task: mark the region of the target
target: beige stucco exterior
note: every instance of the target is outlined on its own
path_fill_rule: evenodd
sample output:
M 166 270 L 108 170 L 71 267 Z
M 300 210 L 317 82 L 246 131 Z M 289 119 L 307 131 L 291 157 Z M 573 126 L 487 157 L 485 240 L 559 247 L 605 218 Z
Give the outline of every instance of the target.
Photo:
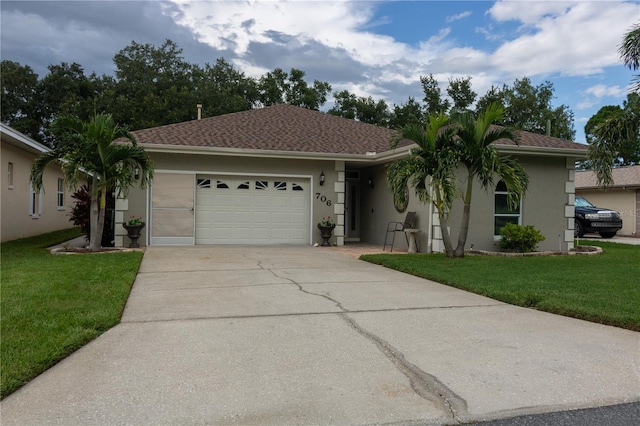
M 312 189 L 309 193 L 312 225 L 310 243 L 321 242 L 320 232 L 315 225 L 324 217 L 330 216 L 337 222 L 332 243 L 341 245 L 344 241 L 344 161 L 279 158 L 267 158 L 224 156 L 213 156 L 189 154 L 159 153 L 148 152 L 153 161 L 156 173 L 187 173 L 195 176 L 206 175 L 278 176 L 294 176 L 309 180 Z M 144 189 L 132 188 L 126 200 L 118 200 L 116 207 L 116 246 L 128 245 L 129 241 L 122 225 L 132 215 L 146 218 L 150 216 L 149 206 L 152 188 Z M 141 245 L 149 244 L 150 227 L 145 227 L 145 239 L 140 240 Z M 321 172 L 326 176 L 323 186 L 319 184 Z M 185 191 L 192 191 L 193 187 L 185 187 Z
M 529 175 L 530 185 L 522 204 L 521 224 L 535 226 L 546 238 L 539 246 L 539 250 L 558 250 L 565 251 L 573 247 L 573 159 L 568 160 L 563 157 L 546 157 L 522 156 L 517 159 L 523 166 Z M 379 244 L 384 242 L 388 221 L 404 221 L 406 213 L 398 213 L 393 206 L 393 200 L 385 185 L 385 167 L 381 165 L 362 170 L 364 176 L 372 176 L 377 185 L 371 190 L 364 181 L 362 188 L 364 194 L 361 211 L 361 236 L 364 241 Z M 471 244 L 477 249 L 495 251 L 499 249 L 497 239 L 493 236 L 494 220 L 494 191 L 484 191 L 476 180 L 473 188 L 470 224 L 466 248 L 470 248 Z M 441 234 L 438 224 L 437 213 L 427 205 L 420 203 L 412 192 L 407 210 L 417 212 L 416 227 L 421 230 L 418 240 L 421 251 L 442 251 Z M 454 246 L 456 245 L 462 212 L 462 203 L 460 199 L 454 204 L 449 221 Z M 398 235 L 396 239 L 396 246 L 401 249 L 406 249 L 406 239 Z M 461 170 L 457 175 L 464 176 L 465 172 Z
M 326 159 L 254 157 L 150 152 L 157 173 L 176 173 L 198 175 L 296 176 L 307 178 L 311 183 L 311 244 L 320 241 L 319 232 L 315 225 L 324 217 L 331 215 L 337 223 L 332 243 L 339 245 L 353 241 L 382 244 L 385 239 L 387 226 L 390 221 L 403 221 L 407 213 L 396 212 L 391 195 L 386 186 L 386 161 L 345 161 Z M 521 224 L 534 226 L 547 238 L 539 246 L 540 250 L 567 250 L 573 247 L 573 223 L 574 159 L 561 156 L 522 155 L 516 158 L 526 169 L 530 179 L 529 189 L 522 203 Z M 472 243 L 476 249 L 497 250 L 497 241 L 492 231 L 494 226 L 494 191 L 484 191 L 477 181 L 474 186 L 470 228 L 467 240 L 468 249 Z M 421 252 L 439 251 L 443 249 L 437 215 L 430 206 L 420 203 L 412 193 L 407 211 L 417 211 L 415 227 L 421 231 L 416 238 Z M 128 245 L 128 240 L 122 225 L 131 215 L 149 217 L 150 190 L 132 189 L 128 199 L 120 202 L 116 218 L 116 245 Z M 456 202 L 450 220 L 455 245 L 461 217 L 461 202 Z M 404 235 L 396 235 L 395 248 L 406 251 L 407 245 Z M 347 186 L 356 187 L 357 197 L 354 204 L 350 206 Z M 353 220 L 350 209 L 357 209 L 354 229 L 346 229 Z M 321 172 L 326 176 L 324 185 L 318 185 Z M 140 243 L 149 244 L 149 228 L 146 228 L 146 238 Z M 320 201 L 322 196 L 331 203 Z M 185 187 L 186 192 L 194 189 Z
M 23 238 L 72 227 L 68 217 L 73 201 L 71 197 L 72 192 L 64 185 L 64 193 L 62 206 L 58 206 L 58 179 L 63 179 L 63 174 L 58 164 L 48 166 L 43 176 L 44 187 L 36 203 L 35 214 L 31 213 L 30 168 L 33 161 L 40 153 L 47 151 L 47 148 L 9 127 L 2 124 L 1 157 L 1 220 L 1 241 L 6 241 Z M 10 176 L 10 163 L 13 176 Z

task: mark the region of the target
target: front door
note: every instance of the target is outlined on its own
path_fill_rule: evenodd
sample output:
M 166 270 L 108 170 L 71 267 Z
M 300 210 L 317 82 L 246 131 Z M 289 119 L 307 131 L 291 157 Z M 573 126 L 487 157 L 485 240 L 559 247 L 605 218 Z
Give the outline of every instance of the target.
M 346 177 L 345 206 L 345 241 L 359 241 L 359 229 L 360 225 L 359 216 L 360 192 L 360 187 L 359 172 L 348 172 Z

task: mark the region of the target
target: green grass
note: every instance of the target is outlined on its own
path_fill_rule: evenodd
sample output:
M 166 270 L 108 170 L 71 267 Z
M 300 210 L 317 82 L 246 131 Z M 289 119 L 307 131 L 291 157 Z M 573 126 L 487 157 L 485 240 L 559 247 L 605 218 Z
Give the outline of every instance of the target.
M 72 229 L 1 244 L 1 284 L 0 396 L 3 398 L 39 374 L 118 323 L 142 258 L 141 252 L 73 255 L 51 255 L 46 247 L 62 242 L 80 235 L 79 231 Z
M 440 254 L 391 255 L 387 254 L 363 255 L 361 259 L 479 294 L 508 303 L 632 330 L 640 331 L 640 246 L 589 241 L 588 245 L 597 245 L 603 248 L 603 254 L 594 256 L 553 256 L 531 257 L 467 256 L 461 259 L 449 259 Z

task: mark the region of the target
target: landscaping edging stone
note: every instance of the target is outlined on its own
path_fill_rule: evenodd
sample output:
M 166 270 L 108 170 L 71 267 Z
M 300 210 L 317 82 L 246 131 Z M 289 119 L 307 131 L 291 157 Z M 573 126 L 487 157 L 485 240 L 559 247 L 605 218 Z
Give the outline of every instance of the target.
M 92 254 L 119 253 L 126 253 L 137 251 L 131 248 L 114 248 L 102 249 L 99 251 L 89 251 L 84 249 L 80 250 L 71 248 L 58 247 L 50 250 L 51 255 L 69 255 Z M 139 251 L 143 250 L 136 250 Z
M 512 257 L 525 257 L 548 256 L 571 255 L 597 255 L 602 254 L 603 251 L 601 247 L 593 246 L 577 246 L 577 247 L 567 252 L 559 251 L 546 251 L 526 253 L 502 252 L 487 251 L 474 249 L 470 250 L 465 250 L 465 254 L 478 255 Z

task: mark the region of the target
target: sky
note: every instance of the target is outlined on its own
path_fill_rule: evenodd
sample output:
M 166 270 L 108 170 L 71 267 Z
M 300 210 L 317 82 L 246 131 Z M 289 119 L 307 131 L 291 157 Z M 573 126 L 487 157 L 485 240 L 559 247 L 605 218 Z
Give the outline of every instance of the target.
M 584 125 L 603 105 L 622 105 L 635 73 L 623 65 L 618 50 L 625 33 L 640 20 L 640 1 L 458 1 L 182 1 L 2 1 L 0 5 L 0 58 L 28 65 L 41 77 L 46 76 L 48 64 L 79 63 L 87 73 L 113 74 L 115 54 L 133 41 L 159 46 L 168 38 L 182 48 L 186 61 L 203 65 L 223 57 L 248 76 L 259 77 L 275 68 L 304 70 L 308 81 L 328 81 L 335 93 L 345 89 L 357 95 L 385 100 L 390 107 L 405 103 L 410 96 L 420 101 L 423 95 L 419 76 L 434 74 L 444 94 L 450 78 L 472 77 L 472 88 L 480 97 L 492 86 L 512 85 L 514 80 L 528 76 L 535 85 L 549 80 L 555 87 L 554 106 L 567 105 L 574 113 L 577 142 L 584 142 Z M 323 109 L 331 108 L 331 95 Z

